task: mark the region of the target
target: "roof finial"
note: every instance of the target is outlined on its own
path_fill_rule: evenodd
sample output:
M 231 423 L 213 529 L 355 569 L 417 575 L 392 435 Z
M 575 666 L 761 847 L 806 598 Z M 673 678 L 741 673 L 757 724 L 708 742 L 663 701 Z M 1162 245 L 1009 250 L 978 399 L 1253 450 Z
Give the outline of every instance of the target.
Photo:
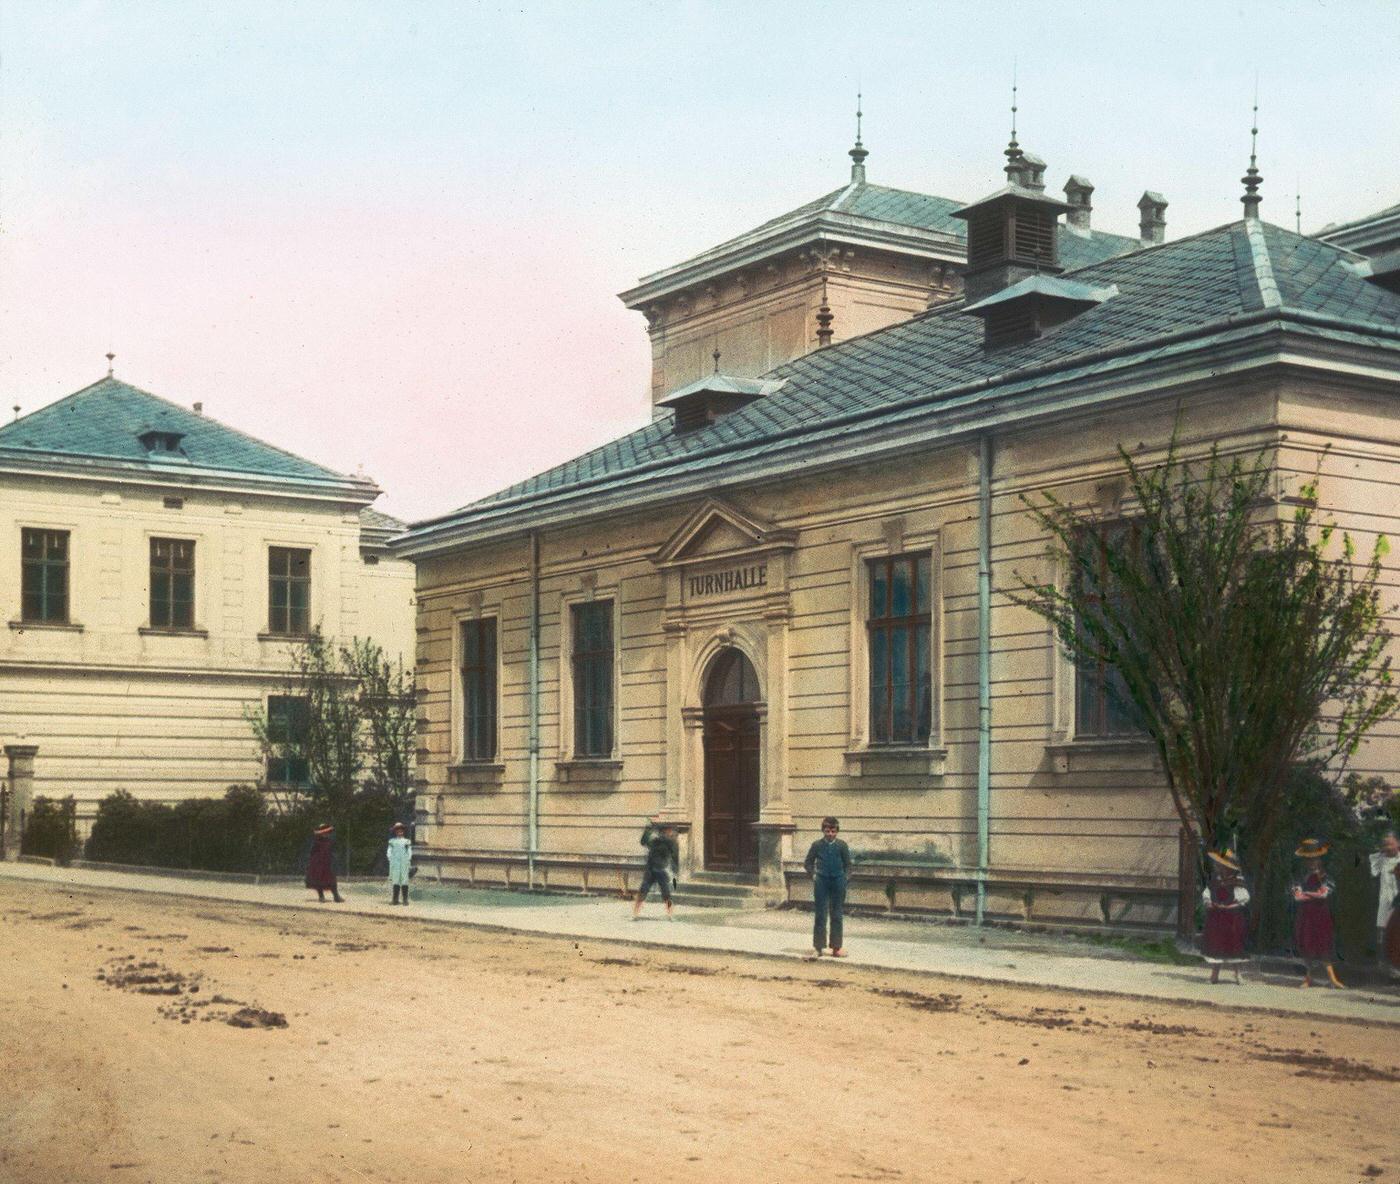
M 1244 218 L 1249 219 L 1259 219 L 1259 206 L 1262 200 L 1258 191 L 1263 178 L 1256 167 L 1258 123 L 1258 82 L 1256 74 L 1255 93 L 1251 134 L 1251 150 L 1249 166 L 1242 180 L 1246 191 L 1241 200 L 1244 206 Z
M 816 314 L 817 327 L 818 348 L 823 348 L 830 345 L 833 336 L 832 323 L 834 319 L 834 315 L 828 301 L 827 276 L 823 270 L 822 279 L 821 303 Z
M 1013 76 L 1011 114 L 1011 132 L 1009 142 L 1004 154 L 1007 159 L 1005 170 L 1009 182 L 1015 184 L 1020 183 L 1022 152 L 1017 140 L 1018 84 L 1016 59 L 1013 59 Z
M 864 162 L 869 154 L 862 144 L 862 94 L 858 89 L 857 104 L 857 129 L 855 143 L 849 154 L 852 160 L 851 180 L 852 184 L 863 184 L 865 180 L 865 169 Z
M 717 345 L 712 355 L 714 363 L 714 373 L 717 375 L 720 371 L 720 364 L 721 352 Z
M 1295 186 L 1295 230 L 1297 234 L 1301 235 L 1301 181 L 1299 176 Z
M 17 405 L 13 405 L 14 420 L 18 420 L 20 416 L 21 409 L 21 405 L 15 404 Z
M 116 355 L 112 352 L 109 351 L 105 356 L 108 362 L 107 377 L 113 377 L 113 364 Z

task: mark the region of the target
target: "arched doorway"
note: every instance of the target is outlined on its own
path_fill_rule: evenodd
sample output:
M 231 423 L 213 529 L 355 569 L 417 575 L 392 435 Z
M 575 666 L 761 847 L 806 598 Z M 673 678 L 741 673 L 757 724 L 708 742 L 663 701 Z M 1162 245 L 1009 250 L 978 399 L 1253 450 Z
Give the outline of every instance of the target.
M 704 686 L 704 864 L 707 869 L 749 872 L 757 871 L 759 856 L 757 824 L 759 813 L 760 692 L 754 668 L 742 651 L 732 647 L 721 650 L 713 660 Z

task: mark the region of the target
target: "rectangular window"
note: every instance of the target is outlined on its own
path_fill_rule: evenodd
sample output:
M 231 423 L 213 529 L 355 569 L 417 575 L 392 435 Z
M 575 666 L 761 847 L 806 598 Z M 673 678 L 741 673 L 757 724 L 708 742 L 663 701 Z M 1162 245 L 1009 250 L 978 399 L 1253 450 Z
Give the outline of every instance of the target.
M 497 623 L 493 617 L 464 622 L 461 628 L 462 648 L 461 676 L 464 711 L 463 759 L 467 760 L 488 761 L 496 757 L 497 709 Z
M 1089 738 L 1103 738 L 1138 735 L 1140 731 L 1133 723 L 1129 712 L 1126 683 L 1118 670 L 1100 662 L 1090 665 L 1081 665 L 1076 668 L 1075 689 L 1075 736 Z M 1103 525 L 1098 528 L 1114 544 L 1135 538 L 1133 524 L 1122 521 Z M 1101 594 L 1114 598 L 1105 553 L 1101 547 L 1097 575 L 1091 579 Z
M 194 624 L 193 602 L 194 592 L 194 541 L 153 538 L 150 542 L 150 624 L 151 628 L 192 629 Z
M 931 654 L 931 558 L 927 553 L 877 558 L 868 563 L 869 605 L 867 622 L 870 670 L 870 741 L 872 745 L 925 745 L 930 740 L 932 715 Z
M 269 550 L 269 633 L 303 637 L 309 632 L 310 572 L 311 552 L 307 550 L 271 546 Z
M 22 533 L 22 597 L 21 616 L 23 621 L 65 624 L 69 622 L 69 531 L 23 528 Z
M 613 602 L 608 600 L 572 605 L 573 644 L 572 661 L 573 671 L 575 755 L 579 757 L 610 757 L 614 746 L 613 721 Z
M 300 696 L 269 696 L 267 703 L 267 737 L 272 750 L 267 758 L 267 780 L 269 784 L 303 786 L 310 782 L 309 765 L 305 750 L 310 721 L 309 700 Z

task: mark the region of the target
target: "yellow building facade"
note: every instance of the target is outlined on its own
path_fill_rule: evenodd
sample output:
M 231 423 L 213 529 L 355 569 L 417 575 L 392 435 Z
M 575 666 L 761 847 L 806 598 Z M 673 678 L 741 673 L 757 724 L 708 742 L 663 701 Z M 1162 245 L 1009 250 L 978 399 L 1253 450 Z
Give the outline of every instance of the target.
M 0 723 L 7 746 L 35 748 L 33 792 L 51 797 L 75 796 L 80 824 L 89 822 L 99 800 L 117 789 L 159 802 L 221 794 L 229 785 L 259 783 L 266 777 L 246 714 L 266 710 L 268 697 L 285 695 L 291 645 L 315 625 L 332 638 L 372 637 L 393 661 L 414 659 L 412 566 L 390 554 L 385 542 L 403 524 L 367 508 L 380 492 L 368 478 L 342 476 L 245 436 L 207 417 L 109 377 L 0 430 L 0 540 L 11 556 L 0 568 L 0 592 L 9 624 L 0 643 Z
M 1064 214 L 1074 205 L 1047 197 L 1038 172 L 1012 161 L 1006 187 L 954 214 L 968 224 L 958 282 L 966 294 L 847 342 L 811 340 L 790 361 L 759 372 L 702 374 L 660 393 L 651 425 L 541 476 L 410 530 L 395 546 L 418 564 L 420 763 L 426 790 L 419 860 L 448 879 L 613 890 L 635 886 L 640 823 L 658 814 L 682 832 L 682 884 L 740 887 L 771 903 L 809 894 L 798 857 L 832 813 L 857 858 L 850 899 L 866 906 L 1054 922 L 1166 927 L 1178 912 L 1180 829 L 1152 745 L 1118 725 L 1099 676 L 1073 668 L 1041 619 L 1012 600 L 1023 582 L 1057 577 L 1026 500 L 1050 495 L 1114 518 L 1132 515 L 1118 446 L 1147 462 L 1163 456 L 1174 431 L 1186 455 L 1277 450 L 1280 498 L 1320 469 L 1324 512 L 1363 541 L 1392 526 L 1400 457 L 1400 295 L 1369 277 L 1349 252 L 1264 224 L 1248 202 L 1245 219 L 1179 242 L 1130 244 L 1082 267 L 1066 266 Z M 1393 722 L 1378 730 L 1354 763 L 1360 773 L 1400 774 L 1400 738 Z M 688 374 L 660 344 L 653 392 Z

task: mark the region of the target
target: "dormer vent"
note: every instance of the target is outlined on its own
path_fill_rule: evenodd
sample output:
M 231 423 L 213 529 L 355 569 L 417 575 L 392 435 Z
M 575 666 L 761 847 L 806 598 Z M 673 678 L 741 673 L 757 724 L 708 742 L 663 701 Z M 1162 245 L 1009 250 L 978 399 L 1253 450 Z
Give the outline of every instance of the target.
M 675 430 L 679 434 L 695 431 L 707 426 L 758 399 L 774 392 L 783 385 L 782 380 L 746 379 L 715 373 L 687 385 L 658 401 L 658 406 L 673 408 L 675 415 Z
M 1102 303 L 1117 294 L 1116 286 L 1096 287 L 1053 276 L 1035 275 L 1022 280 L 987 298 L 965 307 L 963 311 L 984 320 L 984 346 L 989 349 L 1035 340 L 1049 330 Z
M 1375 257 L 1369 261 L 1369 271 L 1366 277 L 1368 282 L 1392 292 L 1400 293 L 1400 249 L 1395 249 Z
M 184 433 L 158 429 L 146 429 L 138 435 L 138 439 L 148 453 L 157 454 L 179 454 Z

